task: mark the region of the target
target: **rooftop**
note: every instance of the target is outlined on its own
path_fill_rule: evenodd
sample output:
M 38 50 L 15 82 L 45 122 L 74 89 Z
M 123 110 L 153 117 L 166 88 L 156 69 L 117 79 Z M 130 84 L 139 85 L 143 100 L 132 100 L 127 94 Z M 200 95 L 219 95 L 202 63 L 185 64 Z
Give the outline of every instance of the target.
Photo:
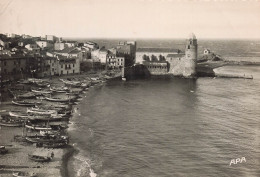
M 137 52 L 147 52 L 162 53 L 180 53 L 180 50 L 179 49 L 167 48 L 139 48 L 138 47 Z
M 169 57 L 170 58 L 177 58 L 182 57 L 186 54 L 182 53 L 178 53 L 180 54 L 169 54 L 168 53 L 167 58 Z

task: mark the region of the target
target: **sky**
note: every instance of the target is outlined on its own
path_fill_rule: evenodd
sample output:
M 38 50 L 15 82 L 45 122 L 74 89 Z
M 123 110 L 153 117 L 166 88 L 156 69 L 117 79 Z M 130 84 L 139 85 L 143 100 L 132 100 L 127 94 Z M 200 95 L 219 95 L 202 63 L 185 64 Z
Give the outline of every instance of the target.
M 61 37 L 90 38 L 185 38 L 192 32 L 199 38 L 226 38 L 245 39 L 256 38 L 260 39 L 260 0 L 0 0 L 0 33 L 6 33 L 27 34 L 35 36 L 54 35 Z

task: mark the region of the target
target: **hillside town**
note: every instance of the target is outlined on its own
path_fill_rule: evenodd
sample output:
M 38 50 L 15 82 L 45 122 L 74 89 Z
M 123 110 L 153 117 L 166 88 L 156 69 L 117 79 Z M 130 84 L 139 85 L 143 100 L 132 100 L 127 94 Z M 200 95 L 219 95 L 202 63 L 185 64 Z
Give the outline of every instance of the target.
M 125 66 L 134 64 L 136 46 L 136 42 L 120 42 L 114 48 L 108 49 L 101 47 L 95 42 L 88 41 L 80 43 L 80 42 L 68 40 L 63 40 L 62 38 L 51 35 L 47 35 L 43 37 L 34 37 L 29 35 L 5 34 L 0 34 L 0 55 L 1 77 L 1 81 L 4 82 L 15 80 L 25 79 L 29 77 L 34 78 L 39 78 L 74 74 L 78 74 L 82 72 L 108 70 L 119 70 Z

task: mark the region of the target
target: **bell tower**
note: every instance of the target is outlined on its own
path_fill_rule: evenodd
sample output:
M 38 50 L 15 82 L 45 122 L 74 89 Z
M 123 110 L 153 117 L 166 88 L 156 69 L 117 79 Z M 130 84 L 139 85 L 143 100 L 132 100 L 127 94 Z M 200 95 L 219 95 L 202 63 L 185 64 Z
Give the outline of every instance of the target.
M 192 32 L 187 40 L 187 42 L 185 50 L 185 67 L 184 76 L 189 77 L 195 76 L 196 74 L 197 55 L 197 41 L 196 37 Z

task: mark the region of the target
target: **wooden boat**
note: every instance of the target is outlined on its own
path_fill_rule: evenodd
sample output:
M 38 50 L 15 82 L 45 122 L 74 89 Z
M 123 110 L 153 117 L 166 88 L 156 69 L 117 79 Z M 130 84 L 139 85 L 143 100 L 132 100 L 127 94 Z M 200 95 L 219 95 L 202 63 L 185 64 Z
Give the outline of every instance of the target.
M 28 81 L 32 83 L 40 83 L 44 81 L 42 79 L 32 78 L 28 78 Z
M 79 81 L 72 81 L 61 79 L 60 80 L 66 85 L 76 87 L 80 87 L 81 86 L 81 82 Z
M 75 98 L 60 99 L 62 98 L 55 98 L 45 97 L 46 100 L 54 102 L 69 102 L 73 100 Z
M 53 129 L 49 126 L 39 125 L 31 124 L 27 122 L 25 125 L 26 128 L 34 130 L 51 130 Z
M 13 104 L 20 106 L 35 106 L 36 103 L 35 102 L 21 101 L 12 101 Z
M 6 146 L 0 146 L 0 154 L 5 154 L 9 151 L 4 147 Z
M 52 121 L 57 119 L 57 121 L 59 120 L 63 120 L 60 118 L 64 118 L 59 116 L 60 115 L 55 116 L 43 115 L 36 115 L 38 116 L 34 115 L 33 116 L 31 115 L 23 114 L 16 112 L 11 112 L 10 110 L 9 114 L 10 118 L 18 118 L 24 120 L 39 120 Z
M 13 172 L 13 177 L 36 177 L 37 175 L 36 174 L 32 172 L 33 173 L 23 172 Z
M 20 127 L 24 124 L 23 123 L 22 121 L 17 121 L 9 120 L 1 119 L 0 122 L 0 126 L 13 127 Z
M 36 155 L 28 154 L 28 158 L 36 162 L 47 162 L 51 161 L 52 157 L 44 156 Z
M 40 135 L 42 136 L 53 135 L 57 135 L 61 132 L 52 130 L 51 131 L 45 130 L 40 130 Z
M 18 98 L 28 98 L 26 99 L 35 98 L 36 97 L 34 93 L 30 92 L 27 93 L 15 96 Z
M 36 145 L 37 147 L 52 148 L 60 148 L 65 146 L 68 144 L 65 142 L 60 142 L 58 143 L 54 142 L 51 142 L 47 143 L 37 143 Z
M 94 77 L 89 79 L 93 80 L 91 81 L 96 81 L 100 79 L 98 77 Z
M 43 135 L 37 135 L 33 136 L 26 136 L 25 138 L 28 142 L 35 143 L 68 143 L 68 138 L 67 136 L 63 136 L 49 135 L 41 136 Z
M 94 85 L 99 83 L 103 81 L 100 80 L 92 80 L 91 83 L 91 85 Z
M 61 93 L 65 93 L 69 91 L 70 90 L 66 87 L 58 88 L 51 88 L 50 86 L 50 90 L 54 92 Z
M 31 91 L 35 93 L 46 94 L 51 94 L 52 92 L 53 91 L 48 91 L 40 90 L 36 90 L 32 89 Z
M 66 142 L 63 142 L 59 143 L 43 143 L 43 147 L 48 148 L 60 148 L 65 146 L 68 144 Z
M 22 114 L 17 112 L 9 111 L 9 115 L 12 117 L 20 118 L 24 119 L 28 118 L 28 115 L 26 114 Z
M 53 115 L 53 114 L 57 115 L 57 111 L 55 110 L 45 110 L 37 108 L 27 108 L 27 113 L 35 114 L 44 115 Z

